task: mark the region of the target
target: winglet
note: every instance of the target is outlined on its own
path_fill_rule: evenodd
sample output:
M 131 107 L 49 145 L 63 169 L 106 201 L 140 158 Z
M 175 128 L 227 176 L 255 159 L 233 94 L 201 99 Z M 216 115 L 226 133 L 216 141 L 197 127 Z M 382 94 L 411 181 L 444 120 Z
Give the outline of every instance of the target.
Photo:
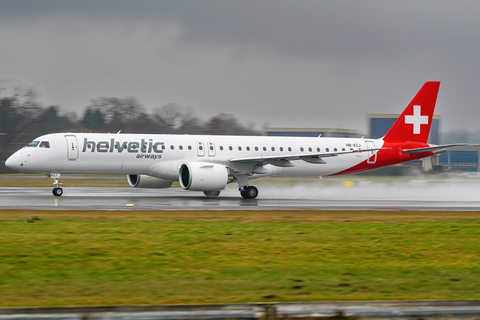
M 397 120 L 384 137 L 383 140 L 396 141 L 406 141 L 427 143 L 434 112 L 437 97 L 440 84 L 440 81 L 430 81 L 425 83 Z

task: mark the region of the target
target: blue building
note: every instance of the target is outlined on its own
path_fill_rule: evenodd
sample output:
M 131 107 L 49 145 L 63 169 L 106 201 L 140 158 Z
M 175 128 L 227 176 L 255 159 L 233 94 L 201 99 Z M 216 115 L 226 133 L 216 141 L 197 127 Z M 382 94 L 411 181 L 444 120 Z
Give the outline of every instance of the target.
M 444 153 L 440 154 L 437 164 L 441 166 L 450 171 L 455 170 L 463 171 L 468 172 L 479 172 L 479 154 L 480 152 L 479 147 L 458 147 Z

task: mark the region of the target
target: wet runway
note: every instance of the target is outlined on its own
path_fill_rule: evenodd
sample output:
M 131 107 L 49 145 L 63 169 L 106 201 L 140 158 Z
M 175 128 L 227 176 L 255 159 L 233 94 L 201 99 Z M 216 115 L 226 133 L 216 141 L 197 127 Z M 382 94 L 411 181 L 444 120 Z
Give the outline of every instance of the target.
M 235 185 L 230 186 L 217 198 L 207 198 L 200 192 L 185 191 L 178 188 L 160 189 L 65 187 L 63 196 L 54 198 L 50 188 L 28 188 L 6 187 L 0 188 L 0 209 L 21 209 L 100 210 L 251 210 L 331 209 L 336 210 L 379 210 L 383 209 L 398 210 L 480 210 L 480 180 L 461 180 L 457 181 L 443 180 L 381 180 L 342 181 L 306 181 L 306 183 L 290 183 L 269 185 L 257 184 L 259 191 L 259 198 L 246 200 L 241 198 Z

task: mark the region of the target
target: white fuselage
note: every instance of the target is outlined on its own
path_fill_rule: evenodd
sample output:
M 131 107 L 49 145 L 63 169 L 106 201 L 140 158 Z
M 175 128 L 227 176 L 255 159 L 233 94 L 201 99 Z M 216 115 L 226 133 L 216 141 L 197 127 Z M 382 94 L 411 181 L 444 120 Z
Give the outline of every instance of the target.
M 88 174 L 143 174 L 178 181 L 178 170 L 183 163 L 191 161 L 209 162 L 222 164 L 236 172 L 249 172 L 248 162 L 234 161 L 241 159 L 298 156 L 320 153 L 328 155 L 322 158 L 325 163 L 311 163 L 299 159 L 290 161 L 294 165 L 289 167 L 267 164 L 263 168 L 269 170 L 253 176 L 287 175 L 324 176 L 338 173 L 366 161 L 374 168 L 376 159 L 375 152 L 361 152 L 329 157 L 328 154 L 351 150 L 381 148 L 384 142 L 377 139 L 339 138 L 278 137 L 260 136 L 220 136 L 198 135 L 124 134 L 75 133 L 57 133 L 42 136 L 36 139 L 37 145 L 24 147 L 11 156 L 6 163 L 9 167 L 22 172 L 41 173 Z M 48 142 L 48 147 L 41 147 L 41 142 Z

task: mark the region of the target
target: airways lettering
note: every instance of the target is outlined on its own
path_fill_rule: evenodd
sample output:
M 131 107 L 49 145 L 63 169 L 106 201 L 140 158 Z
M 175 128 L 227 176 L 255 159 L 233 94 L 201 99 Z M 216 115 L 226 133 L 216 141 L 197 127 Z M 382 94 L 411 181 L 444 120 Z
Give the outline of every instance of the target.
M 87 152 L 89 148 L 91 153 L 96 151 L 100 153 L 112 153 L 116 150 L 118 153 L 122 153 L 125 149 L 129 153 L 138 153 L 139 151 L 142 153 L 163 153 L 161 146 L 164 145 L 164 142 L 155 142 L 155 144 L 151 138 L 147 142 L 145 139 L 141 139 L 141 142 L 131 141 L 133 142 L 121 142 L 117 141 L 113 138 L 108 141 L 90 141 L 86 138 L 84 138 L 84 142 L 82 152 Z M 157 157 L 160 158 L 161 156 Z

